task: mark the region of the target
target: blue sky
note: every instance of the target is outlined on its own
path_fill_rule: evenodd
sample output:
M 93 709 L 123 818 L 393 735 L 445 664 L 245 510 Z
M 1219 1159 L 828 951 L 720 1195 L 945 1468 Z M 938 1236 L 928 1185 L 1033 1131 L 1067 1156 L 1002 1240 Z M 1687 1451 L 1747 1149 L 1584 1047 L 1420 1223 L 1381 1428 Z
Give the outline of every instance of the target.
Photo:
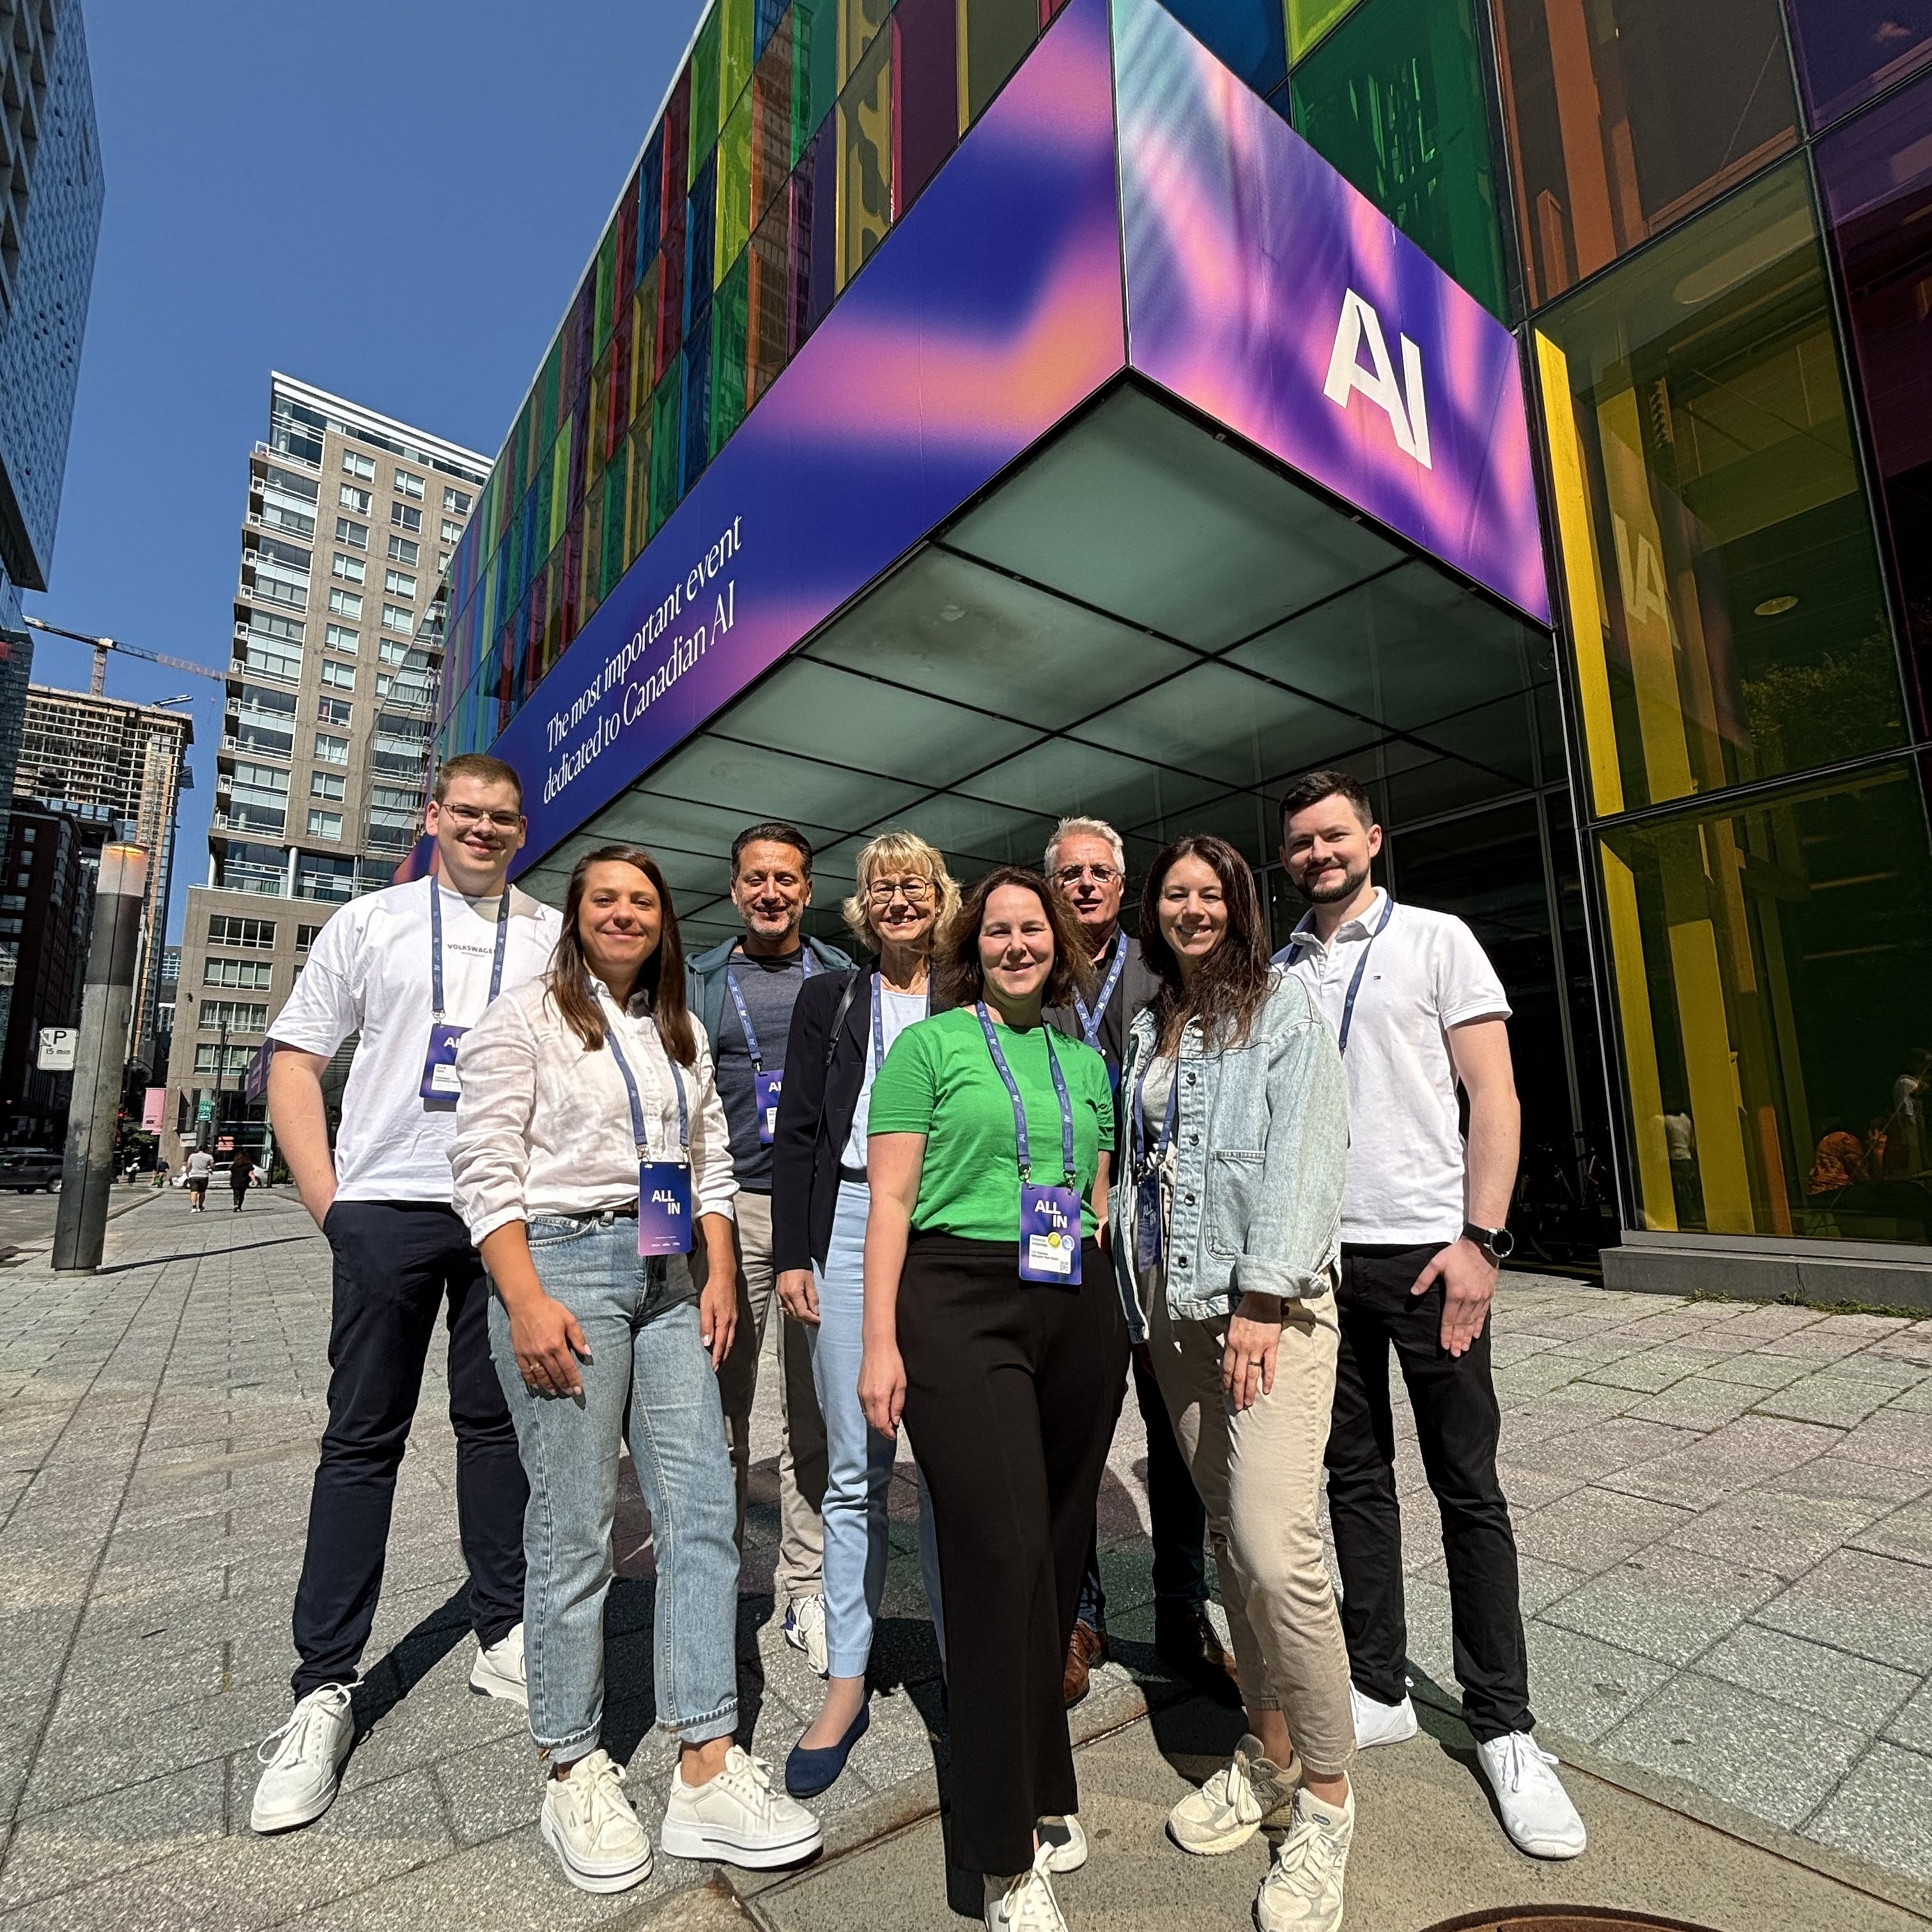
M 46 620 L 216 666 L 227 658 L 249 448 L 266 434 L 268 370 L 279 369 L 493 455 L 590 252 L 698 16 L 701 0 L 580 0 L 539 9 L 500 0 L 85 0 L 107 194 L 50 592 L 26 603 Z M 188 886 L 204 882 L 220 686 L 122 657 L 110 662 L 110 694 L 150 701 L 194 690 L 195 789 L 184 796 L 170 933 L 178 937 Z M 85 689 L 91 656 L 85 646 L 37 638 L 34 680 Z

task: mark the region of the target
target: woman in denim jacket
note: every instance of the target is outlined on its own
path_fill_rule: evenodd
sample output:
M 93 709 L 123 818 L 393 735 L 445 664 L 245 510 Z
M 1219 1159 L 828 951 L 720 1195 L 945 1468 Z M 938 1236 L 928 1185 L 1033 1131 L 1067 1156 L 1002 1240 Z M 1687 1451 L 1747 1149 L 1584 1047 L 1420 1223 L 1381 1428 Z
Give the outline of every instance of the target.
M 1249 1724 L 1230 1764 L 1173 1809 L 1168 1831 L 1183 1850 L 1204 1855 L 1232 1852 L 1268 1824 L 1286 1828 L 1256 1905 L 1261 1932 L 1324 1932 L 1338 1924 L 1354 1809 L 1347 1773 L 1354 1748 L 1348 1660 L 1318 1528 L 1318 1500 L 1334 1388 L 1338 1338 L 1334 1292 L 1347 1132 L 1342 1069 L 1334 1037 L 1298 982 L 1270 968 L 1253 874 L 1235 849 L 1218 837 L 1188 836 L 1168 845 L 1149 871 L 1140 911 L 1140 944 L 1162 991 L 1132 1021 L 1120 1082 L 1120 1179 L 1112 1203 L 1109 1237 L 1130 1334 L 1147 1346 L 1184 1457 L 1207 1511 Z

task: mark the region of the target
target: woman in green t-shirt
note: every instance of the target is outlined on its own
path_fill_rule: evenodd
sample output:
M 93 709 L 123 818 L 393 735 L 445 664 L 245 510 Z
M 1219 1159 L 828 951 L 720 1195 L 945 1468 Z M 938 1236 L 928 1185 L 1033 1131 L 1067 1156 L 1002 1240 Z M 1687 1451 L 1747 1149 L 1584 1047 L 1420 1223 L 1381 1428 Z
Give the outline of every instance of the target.
M 1043 1025 L 1041 1006 L 1091 996 L 1090 970 L 1070 912 L 1037 874 L 1007 866 L 990 872 L 972 891 L 933 955 L 936 992 L 952 1008 L 903 1032 L 875 1079 L 869 1109 L 861 1402 L 873 1427 L 890 1436 L 903 1416 L 932 1498 L 948 1645 L 953 1862 L 985 1875 L 988 1928 L 1061 1924 L 1048 1874 L 1077 1868 L 1087 1855 L 1060 1686 L 1100 1480 L 1124 1391 L 1128 1344 L 1112 1268 L 1094 1238 L 1105 1216 L 1115 1106 L 1102 1055 Z

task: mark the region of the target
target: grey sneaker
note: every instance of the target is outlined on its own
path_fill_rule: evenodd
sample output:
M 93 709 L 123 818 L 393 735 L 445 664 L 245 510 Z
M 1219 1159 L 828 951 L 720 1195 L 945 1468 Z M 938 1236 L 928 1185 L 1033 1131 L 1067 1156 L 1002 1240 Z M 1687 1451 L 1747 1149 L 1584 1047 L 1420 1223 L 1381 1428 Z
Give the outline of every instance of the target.
M 1254 1912 L 1260 1932 L 1336 1932 L 1342 1917 L 1344 1874 L 1355 1818 L 1352 1791 L 1341 1808 L 1316 1800 L 1305 1788 L 1297 1792 L 1292 1806 L 1291 1825 L 1258 1894 Z
M 1296 1766 L 1278 1767 L 1264 1756 L 1259 1739 L 1246 1734 L 1239 1742 L 1229 1764 L 1211 1776 L 1202 1787 L 1177 1802 L 1168 1815 L 1168 1829 L 1177 1845 L 1191 1853 L 1210 1856 L 1232 1852 L 1246 1843 L 1265 1825 L 1286 1826 L 1298 1772 Z
M 649 1877 L 653 1864 L 650 1841 L 623 1790 L 626 1772 L 599 1748 L 572 1763 L 567 1778 L 547 1778 L 539 1824 L 541 1834 L 559 1857 L 565 1876 L 573 1886 L 592 1894 L 610 1894 L 633 1888 Z
M 354 1726 L 349 1688 L 328 1684 L 298 1700 L 289 1719 L 266 1739 L 258 1750 L 258 1760 L 264 1766 L 253 1800 L 250 1822 L 254 1832 L 266 1834 L 288 1830 L 310 1822 L 326 1810 L 338 1792 L 340 1767 L 352 1742 Z

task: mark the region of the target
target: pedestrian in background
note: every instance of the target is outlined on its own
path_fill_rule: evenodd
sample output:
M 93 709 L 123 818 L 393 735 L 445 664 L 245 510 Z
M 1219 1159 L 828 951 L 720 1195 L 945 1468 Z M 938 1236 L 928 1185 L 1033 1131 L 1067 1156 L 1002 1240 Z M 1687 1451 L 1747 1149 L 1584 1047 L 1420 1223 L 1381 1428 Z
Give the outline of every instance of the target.
M 242 1211 L 246 1196 L 254 1177 L 254 1168 L 250 1157 L 238 1150 L 232 1158 L 230 1177 L 234 1213 Z
M 1465 1718 L 1509 1837 L 1527 1853 L 1562 1859 L 1585 1850 L 1586 1828 L 1546 1754 L 1534 1741 L 1514 1535 L 1496 1464 L 1500 1430 L 1488 1319 L 1500 1263 L 1514 1246 L 1504 1223 L 1516 1183 L 1520 1126 L 1502 985 L 1478 940 L 1460 919 L 1394 902 L 1370 876 L 1382 840 L 1366 790 L 1346 772 L 1310 773 L 1282 801 L 1282 862 L 1310 909 L 1278 958 L 1306 988 L 1336 1032 L 1346 1069 L 1350 1132 L 1341 1226 L 1340 1349 L 1327 1472 L 1358 1743 L 1365 1747 L 1404 1742 L 1418 1730 L 1407 1685 L 1402 1547 L 1389 1382 L 1390 1348 L 1400 1368 L 1441 1522 Z M 1458 1085 L 1468 1096 L 1467 1139 L 1459 1120 Z
M 1104 1060 L 1082 1042 L 1062 1040 L 1042 1022 L 1042 1006 L 1091 997 L 1090 968 L 1075 922 L 1060 898 L 1036 872 L 1002 866 L 974 886 L 935 956 L 935 1016 L 902 1033 L 876 1078 L 869 1108 L 861 1402 L 873 1427 L 890 1437 L 903 1418 L 932 1495 L 941 1577 L 951 1732 L 950 1858 L 959 1869 L 984 1875 L 984 1918 L 992 1932 L 1043 1932 L 1063 1925 L 1049 1874 L 1078 1868 L 1087 1856 L 1063 1696 L 1063 1674 L 1102 1473 L 1124 1388 L 1126 1340 L 1108 1266 L 1094 1237 L 1106 1212 L 1114 1106 Z
M 1147 1490 L 1152 1556 L 1156 1658 L 1176 1676 L 1225 1701 L 1233 1696 L 1232 1666 L 1206 1612 L 1205 1515 L 1181 1456 L 1144 1343 L 1131 1353 L 1133 1386 L 1148 1442 Z M 1113 826 L 1096 818 L 1062 819 L 1046 848 L 1046 875 L 1075 915 L 1092 965 L 1097 989 L 1090 1005 L 1082 1000 L 1046 1010 L 1048 1022 L 1102 1053 L 1117 1088 L 1130 1022 L 1158 993 L 1159 982 L 1144 964 L 1138 941 L 1120 926 L 1126 880 L 1124 844 Z M 1092 1665 L 1106 1655 L 1105 1599 L 1098 1560 L 1097 1528 L 1088 1562 L 1064 1675 L 1064 1697 L 1070 1707 L 1086 1694 Z
M 205 1212 L 206 1193 L 214 1170 L 213 1154 L 206 1149 L 196 1148 L 189 1154 L 185 1167 L 186 1184 L 190 1197 L 190 1212 Z
M 658 1720 L 680 1748 L 662 1834 L 673 1855 L 767 1868 L 807 1856 L 820 1841 L 816 1820 L 770 1786 L 764 1769 L 736 1744 L 737 1552 L 732 1474 L 716 1370 L 730 1351 L 736 1313 L 736 1270 L 730 1228 L 736 1184 L 708 1045 L 685 1008 L 682 947 L 670 896 L 656 862 L 641 849 L 608 844 L 578 860 L 566 888 L 562 934 L 549 974 L 500 1000 L 462 1044 L 458 1128 L 450 1156 L 456 1202 L 496 1286 L 490 1316 L 494 1355 L 528 1474 L 526 1647 L 530 1735 L 548 1770 L 539 1827 L 571 1882 L 590 1892 L 616 1892 L 640 1883 L 652 1868 L 651 1842 L 625 1792 L 626 1771 L 602 1748 L 604 1621 L 621 1445 L 626 1439 L 652 1522 L 657 1568 L 653 1678 Z
M 936 932 L 958 911 L 959 892 L 939 853 L 916 834 L 892 831 L 872 839 L 857 856 L 855 891 L 842 910 L 856 940 L 877 956 L 872 968 L 819 975 L 802 989 L 794 1011 L 772 1160 L 773 1255 L 779 1296 L 808 1340 L 829 1451 L 824 1507 L 825 1634 L 829 1665 L 824 1703 L 787 1761 L 787 1789 L 808 1797 L 832 1784 L 870 1722 L 865 1679 L 887 1560 L 887 1494 L 895 1465 L 894 1443 L 868 1426 L 857 1396 L 862 1348 L 863 1246 L 871 1196 L 866 1179 L 868 1106 L 878 1070 L 901 1034 L 931 1012 L 930 958 Z M 934 1620 L 940 1618 L 928 1513 L 922 1498 L 921 1548 Z
M 274 1027 L 267 1097 L 275 1134 L 303 1203 L 328 1241 L 334 1261 L 328 1408 L 294 1610 L 294 1712 L 266 1742 L 250 1820 L 257 1832 L 277 1832 L 310 1822 L 332 1802 L 354 1728 L 350 1699 L 381 1589 L 396 1480 L 440 1320 L 447 1326 L 449 1415 L 457 1440 L 456 1504 L 478 1648 L 469 1681 L 477 1691 L 523 1703 L 524 1508 L 528 1492 L 512 1420 L 490 1355 L 488 1275 L 452 1202 L 448 1151 L 454 1132 L 459 1042 L 499 994 L 525 986 L 547 970 L 561 925 L 555 911 L 507 885 L 508 866 L 526 836 L 520 782 L 512 767 L 484 754 L 452 758 L 437 772 L 425 819 L 436 868 L 430 877 L 354 898 L 328 920 Z M 350 1033 L 360 1033 L 332 1154 L 320 1078 L 330 1059 Z
M 739 1186 L 736 1226 L 739 1304 L 734 1342 L 719 1376 L 736 1481 L 738 1541 L 741 1552 L 751 1462 L 751 1420 L 764 1336 L 776 1301 L 772 1241 L 772 1149 L 794 1006 L 813 976 L 850 970 L 852 962 L 839 948 L 802 937 L 801 920 L 812 900 L 812 847 L 791 825 L 770 821 L 745 828 L 733 842 L 730 894 L 743 931 L 689 962 L 687 1003 L 711 1042 Z M 826 1672 L 820 1506 L 826 1479 L 826 1442 L 804 1332 L 781 1314 L 780 1546 L 773 1587 L 784 1604 L 783 1634 L 822 1677 Z
M 1347 1130 L 1342 1070 L 1334 1040 L 1304 988 L 1269 964 L 1261 901 L 1250 868 L 1226 841 L 1197 835 L 1171 843 L 1154 862 L 1142 897 L 1140 937 L 1161 992 L 1134 1021 L 1121 1081 L 1130 1150 L 1114 1196 L 1110 1242 L 1130 1328 L 1143 1333 L 1178 1442 L 1207 1510 L 1248 1723 L 1230 1763 L 1170 1813 L 1169 1833 L 1186 1851 L 1214 1856 L 1233 1851 L 1270 1824 L 1286 1830 L 1255 1902 L 1261 1932 L 1328 1932 L 1340 1923 L 1355 1811 L 1348 1772 L 1354 1751 L 1347 1657 L 1324 1556 L 1318 1504 L 1337 1353 L 1334 1288 Z

